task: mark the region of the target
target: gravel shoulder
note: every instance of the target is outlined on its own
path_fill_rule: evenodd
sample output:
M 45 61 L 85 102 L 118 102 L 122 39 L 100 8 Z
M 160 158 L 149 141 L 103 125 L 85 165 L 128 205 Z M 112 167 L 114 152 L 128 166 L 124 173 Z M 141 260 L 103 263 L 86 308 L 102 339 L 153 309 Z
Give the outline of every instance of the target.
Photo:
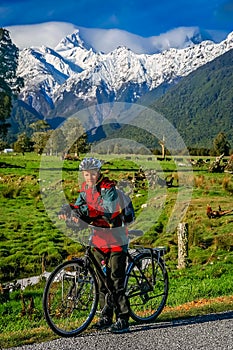
M 216 350 L 232 350 L 233 346 L 233 311 L 227 312 L 171 321 L 172 322 L 163 322 L 144 325 L 131 325 L 129 333 L 120 335 L 112 334 L 107 331 L 97 332 L 87 332 L 75 338 L 60 338 L 53 341 L 42 343 L 37 343 L 20 347 L 7 348 L 11 350 L 88 350 L 92 349 L 119 350 L 153 350 L 157 349 L 162 350 Z

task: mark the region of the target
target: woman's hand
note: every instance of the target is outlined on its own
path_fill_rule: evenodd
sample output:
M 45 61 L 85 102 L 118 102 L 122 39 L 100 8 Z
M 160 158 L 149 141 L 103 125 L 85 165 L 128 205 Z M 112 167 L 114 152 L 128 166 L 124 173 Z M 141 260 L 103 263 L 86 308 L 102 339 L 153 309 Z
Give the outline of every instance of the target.
M 58 214 L 58 218 L 61 220 L 66 220 L 67 218 L 68 217 L 64 214 L 60 214 L 59 216 Z
M 74 216 L 72 216 L 72 221 L 75 221 L 73 222 L 78 223 L 79 222 L 79 218 Z

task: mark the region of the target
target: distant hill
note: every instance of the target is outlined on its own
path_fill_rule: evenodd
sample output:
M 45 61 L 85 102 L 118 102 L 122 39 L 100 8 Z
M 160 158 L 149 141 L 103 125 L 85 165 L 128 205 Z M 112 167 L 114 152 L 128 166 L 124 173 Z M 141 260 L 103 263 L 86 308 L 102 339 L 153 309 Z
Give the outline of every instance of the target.
M 194 71 L 184 78 L 178 83 L 167 91 L 163 96 L 155 100 L 150 107 L 163 114 L 177 129 L 184 140 L 187 146 L 196 147 L 202 147 L 211 148 L 214 139 L 219 132 L 224 132 L 233 149 L 233 54 L 233 50 L 231 50 L 212 61 Z

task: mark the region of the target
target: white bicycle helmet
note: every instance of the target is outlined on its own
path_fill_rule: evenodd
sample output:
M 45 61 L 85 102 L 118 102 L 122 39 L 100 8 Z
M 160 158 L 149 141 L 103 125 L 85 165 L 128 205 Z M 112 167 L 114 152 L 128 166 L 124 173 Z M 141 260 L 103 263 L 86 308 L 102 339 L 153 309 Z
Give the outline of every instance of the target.
M 81 171 L 90 170 L 96 170 L 94 169 L 100 170 L 102 166 L 102 164 L 100 160 L 95 158 L 89 157 L 91 158 L 84 158 L 81 162 L 79 166 L 79 170 Z

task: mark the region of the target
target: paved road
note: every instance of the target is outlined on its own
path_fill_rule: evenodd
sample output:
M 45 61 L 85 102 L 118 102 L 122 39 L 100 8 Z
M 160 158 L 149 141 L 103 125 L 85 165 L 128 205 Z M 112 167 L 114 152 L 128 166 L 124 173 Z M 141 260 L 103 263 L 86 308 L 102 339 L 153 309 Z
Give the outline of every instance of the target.
M 19 350 L 93 350 L 97 349 L 106 350 L 180 350 L 233 350 L 233 311 L 224 313 L 207 315 L 188 319 L 157 323 L 146 325 L 138 325 L 132 326 L 129 333 L 121 335 L 117 335 L 111 334 L 106 331 L 98 332 L 86 333 L 75 338 L 64 338 L 49 342 L 24 346 L 10 349 Z

